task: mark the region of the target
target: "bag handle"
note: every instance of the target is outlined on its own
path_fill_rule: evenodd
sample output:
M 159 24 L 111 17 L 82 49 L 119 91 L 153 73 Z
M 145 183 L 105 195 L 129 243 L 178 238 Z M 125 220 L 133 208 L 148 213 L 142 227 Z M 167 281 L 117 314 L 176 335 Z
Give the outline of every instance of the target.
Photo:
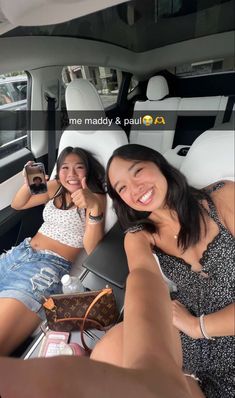
M 112 289 L 110 288 L 104 288 L 95 298 L 90 305 L 87 310 L 84 316 L 80 330 L 81 336 L 81 340 L 84 347 L 87 352 L 91 353 L 91 350 L 87 345 L 84 338 L 84 329 L 85 323 L 91 310 L 93 307 L 103 296 L 108 295 L 112 293 Z
M 112 294 L 112 289 L 110 288 L 105 288 L 100 291 L 100 292 L 94 299 L 89 306 L 83 318 L 82 319 L 82 324 L 80 330 L 82 343 L 86 351 L 90 353 L 91 349 L 89 348 L 85 342 L 84 337 L 84 327 L 89 314 L 93 307 L 103 296 L 107 295 Z M 48 298 L 44 304 L 43 304 L 45 308 L 49 309 L 47 310 L 55 311 L 55 305 L 54 301 L 50 296 L 49 300 Z M 55 321 L 57 322 L 61 322 L 71 320 L 79 320 L 82 318 L 77 318 L 73 317 L 75 318 L 63 318 Z

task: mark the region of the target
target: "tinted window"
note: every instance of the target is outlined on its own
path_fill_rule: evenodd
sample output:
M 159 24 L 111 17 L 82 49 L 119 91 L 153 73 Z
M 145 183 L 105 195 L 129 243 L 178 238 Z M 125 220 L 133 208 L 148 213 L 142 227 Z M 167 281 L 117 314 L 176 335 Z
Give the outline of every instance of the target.
M 221 72 L 225 72 L 234 71 L 235 69 L 235 58 L 233 57 L 229 57 L 225 58 L 215 59 L 206 60 L 199 62 L 192 63 L 180 65 L 175 68 L 175 74 L 179 76 L 188 76 L 199 75 L 216 73 Z
M 27 75 L 22 72 L 18 74 L 4 75 L 0 75 L 0 159 L 5 157 L 14 152 L 26 146 L 27 144 L 26 117 L 26 113 L 21 111 L 27 111 L 27 90 L 28 82 Z
M 10 31 L 3 35 L 3 37 L 16 36 L 39 35 L 66 36 L 92 39 L 115 44 L 136 52 L 140 52 L 182 41 L 214 34 L 234 30 L 234 24 L 235 6 L 234 1 L 227 0 L 136 0 L 120 4 L 86 16 L 59 24 L 55 25 L 34 27 L 19 27 Z

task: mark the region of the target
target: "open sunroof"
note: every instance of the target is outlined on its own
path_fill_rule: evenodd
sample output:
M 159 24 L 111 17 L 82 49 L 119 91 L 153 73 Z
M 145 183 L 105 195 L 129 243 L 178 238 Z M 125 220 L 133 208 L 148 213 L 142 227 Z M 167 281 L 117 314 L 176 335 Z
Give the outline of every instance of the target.
M 26 27 L 18 27 L 2 35 L 2 37 L 29 36 L 54 36 L 82 38 L 110 43 L 123 47 L 135 52 L 143 52 L 170 44 L 208 35 L 234 30 L 235 0 L 204 0 L 203 2 L 199 0 L 154 0 L 135 0 L 81 17 L 67 22 L 54 25 Z

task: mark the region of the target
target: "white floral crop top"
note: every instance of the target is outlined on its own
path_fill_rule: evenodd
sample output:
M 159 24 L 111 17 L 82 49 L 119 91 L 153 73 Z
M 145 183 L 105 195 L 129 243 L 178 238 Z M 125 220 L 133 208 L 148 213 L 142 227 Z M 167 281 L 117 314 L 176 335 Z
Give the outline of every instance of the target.
M 54 204 L 54 200 L 52 198 L 45 206 L 43 212 L 43 216 L 44 222 L 40 228 L 38 232 L 48 237 L 61 243 L 72 247 L 79 248 L 83 247 L 83 239 L 85 231 L 86 216 L 85 215 L 85 209 L 77 209 L 77 207 L 66 210 L 62 210 L 57 208 Z

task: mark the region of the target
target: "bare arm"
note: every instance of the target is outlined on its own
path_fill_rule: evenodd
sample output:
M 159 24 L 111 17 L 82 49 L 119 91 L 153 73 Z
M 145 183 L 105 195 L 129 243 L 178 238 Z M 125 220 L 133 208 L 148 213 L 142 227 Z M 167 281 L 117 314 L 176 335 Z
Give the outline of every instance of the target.
M 89 254 L 92 252 L 104 235 L 104 218 L 102 222 L 96 224 L 96 223 L 91 224 L 89 221 L 89 213 L 93 216 L 97 216 L 102 214 L 102 212 L 105 217 L 106 198 L 105 195 L 101 195 L 95 194 L 96 200 L 97 198 L 96 204 L 91 207 L 86 209 L 86 225 L 85 232 L 83 240 L 85 250 Z
M 233 303 L 220 310 L 210 314 L 204 316 L 204 324 L 205 330 L 208 336 L 213 337 L 230 336 L 234 335 L 235 314 L 234 309 L 234 305 Z M 200 327 L 199 317 L 194 316 L 187 310 L 185 306 L 175 299 L 172 303 L 173 317 L 173 323 L 177 329 L 183 332 L 194 339 L 203 338 L 203 336 Z
M 86 183 L 86 177 L 84 177 L 81 182 L 81 188 L 72 193 L 71 197 L 73 202 L 78 208 L 82 208 L 86 209 L 86 220 L 85 233 L 83 239 L 84 248 L 88 254 L 90 254 L 102 238 L 104 234 L 104 218 L 99 222 L 95 223 L 91 223 L 91 220 L 89 218 L 89 214 L 94 217 L 105 215 L 106 199 L 106 195 L 97 194 L 93 193 L 88 187 Z
M 163 389 L 157 384 L 158 380 L 152 385 L 149 381 L 149 373 L 145 371 L 124 369 L 103 363 L 93 361 L 83 357 L 58 357 L 43 359 L 42 358 L 25 361 L 11 358 L 0 358 L 0 391 L 2 398 L 18 398 L 20 390 L 20 396 L 27 398 L 50 398 L 54 397 L 59 398 L 89 398 L 93 396 L 97 398 L 118 398 L 122 397 L 149 398 L 192 398 L 186 387 L 175 381 L 167 379 L 161 384 L 166 386 Z M 170 385 L 175 386 L 175 391 L 172 387 L 171 395 L 164 391 Z
M 127 284 L 128 293 L 125 300 L 124 323 L 124 366 L 134 368 L 139 368 L 145 366 L 155 370 L 155 374 L 160 374 L 159 383 L 162 377 L 167 379 L 167 373 L 171 374 L 173 379 L 177 378 L 180 374 L 180 370 L 178 354 L 181 350 L 179 336 L 172 324 L 172 315 L 170 298 L 167 286 L 163 279 L 160 271 L 152 254 L 150 240 L 145 232 L 128 233 L 125 240 L 125 248 L 128 260 L 130 271 Z M 172 396 L 174 396 L 173 391 L 169 385 Z M 162 371 L 158 368 L 163 364 Z
M 48 190 L 46 193 L 31 195 L 28 185 L 25 182 L 23 185 L 16 194 L 11 204 L 11 207 L 17 210 L 22 210 L 34 207 L 43 204 L 47 203 L 54 195 L 59 186 L 58 182 L 56 180 L 52 180 L 47 182 L 47 186 Z
M 210 336 L 218 337 L 219 336 L 230 336 L 234 335 L 235 313 L 235 308 L 234 303 L 233 303 L 218 311 L 204 316 L 204 323 L 207 334 Z
M 136 277 L 139 282 L 134 286 L 131 285 L 132 292 L 126 297 L 125 306 L 126 324 L 124 319 L 124 366 L 132 367 L 134 363 L 138 361 L 139 356 L 139 352 L 147 354 L 153 352 L 153 347 L 161 347 L 158 352 L 159 355 L 161 351 L 172 360 L 172 354 L 171 349 L 173 342 L 172 332 L 173 334 L 171 306 L 169 294 L 166 286 L 152 253 L 150 243 L 144 231 L 142 231 L 134 233 L 128 233 L 125 238 L 125 249 L 127 256 L 130 275 L 141 273 L 143 274 L 143 278 Z M 141 333 L 133 333 L 134 323 Z M 136 351 L 136 347 L 140 347 L 140 350 Z M 138 307 L 135 299 L 138 298 Z M 149 311 L 145 310 L 149 307 Z M 144 338 L 148 335 L 148 339 Z

